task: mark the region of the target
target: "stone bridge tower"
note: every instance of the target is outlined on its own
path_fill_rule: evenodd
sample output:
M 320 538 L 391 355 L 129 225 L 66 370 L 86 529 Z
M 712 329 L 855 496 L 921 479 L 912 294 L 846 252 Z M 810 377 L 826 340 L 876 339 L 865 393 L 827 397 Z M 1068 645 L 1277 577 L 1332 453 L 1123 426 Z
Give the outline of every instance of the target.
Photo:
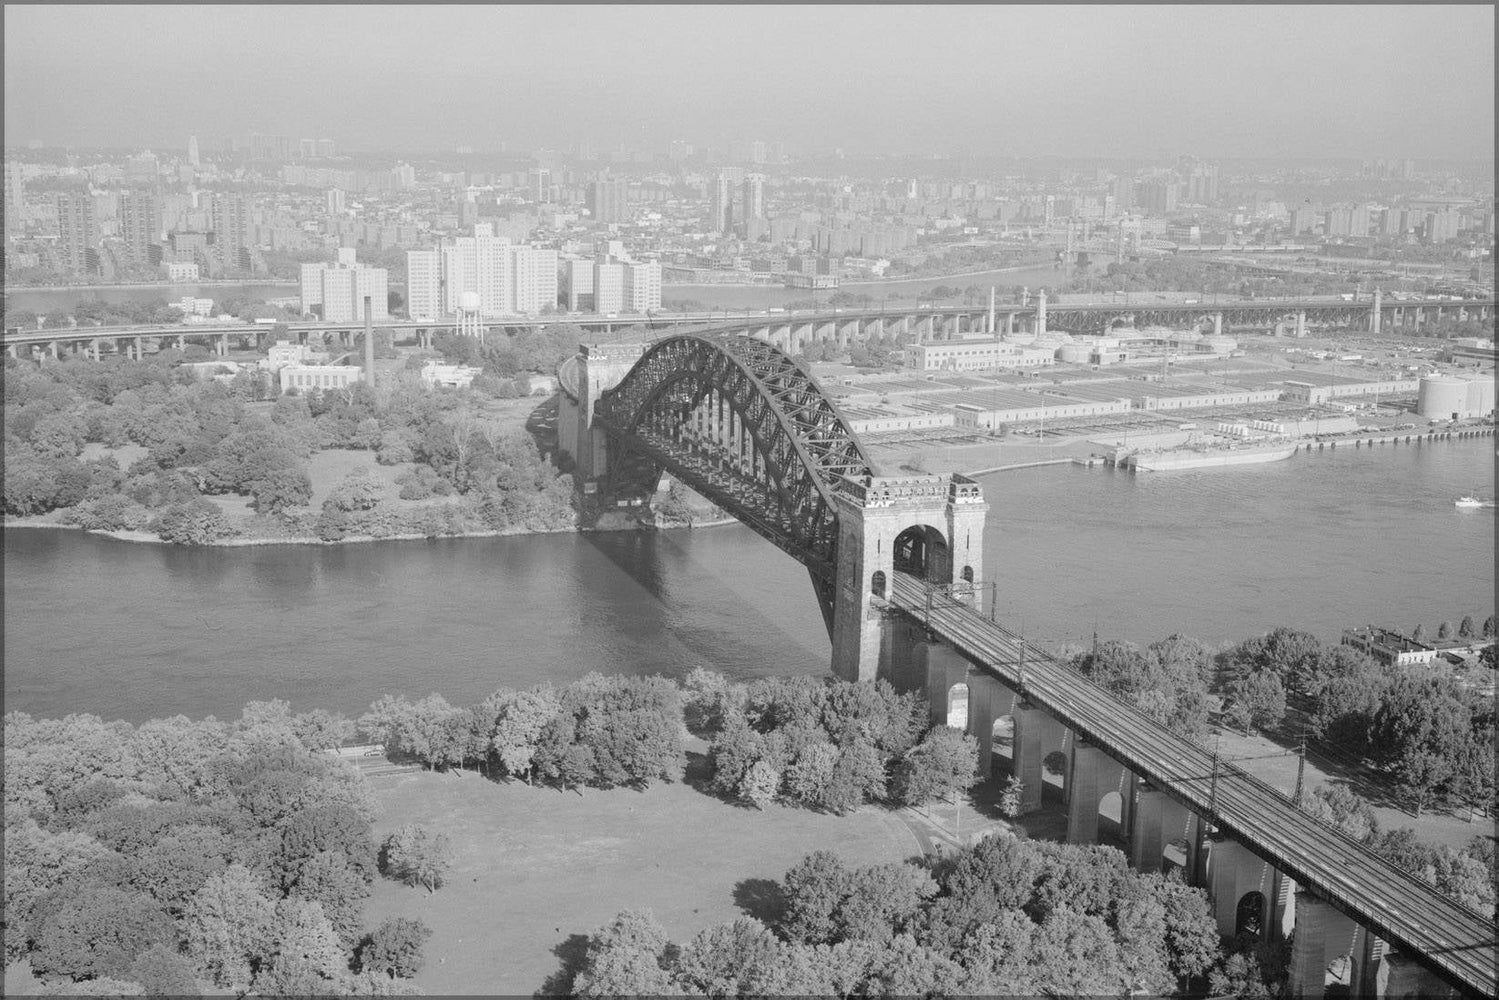
M 607 473 L 608 459 L 605 431 L 595 424 L 594 411 L 603 392 L 618 385 L 650 346 L 643 343 L 620 344 L 582 344 L 578 354 L 565 362 L 559 375 L 565 389 L 559 402 L 558 431 L 559 449 L 573 457 L 580 489 L 593 493 L 593 485 Z
M 982 580 L 983 531 L 988 507 L 977 482 L 957 474 L 849 479 L 837 495 L 839 524 L 837 583 L 834 603 L 832 669 L 836 676 L 853 682 L 891 676 L 893 642 L 884 608 L 897 572 L 915 575 L 962 598 L 977 601 L 981 590 L 975 584 Z

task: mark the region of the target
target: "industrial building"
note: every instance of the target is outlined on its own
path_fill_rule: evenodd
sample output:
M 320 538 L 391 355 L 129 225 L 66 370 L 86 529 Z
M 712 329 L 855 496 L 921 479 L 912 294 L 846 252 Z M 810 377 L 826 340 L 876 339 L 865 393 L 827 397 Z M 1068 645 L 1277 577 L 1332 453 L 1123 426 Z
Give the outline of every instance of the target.
M 1438 375 L 1423 377 L 1419 382 L 1417 411 L 1420 416 L 1429 419 L 1455 420 L 1491 416 L 1495 408 L 1495 388 L 1493 372 L 1470 377 L 1458 375 Z

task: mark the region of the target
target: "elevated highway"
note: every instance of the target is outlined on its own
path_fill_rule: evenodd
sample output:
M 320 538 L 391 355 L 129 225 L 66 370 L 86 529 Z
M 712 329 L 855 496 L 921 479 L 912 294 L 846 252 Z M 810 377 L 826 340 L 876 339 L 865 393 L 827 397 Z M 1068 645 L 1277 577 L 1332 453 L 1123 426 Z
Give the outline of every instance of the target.
M 873 336 L 903 335 L 922 342 L 1020 330 L 1099 334 L 1116 325 L 1211 326 L 1218 329 L 1268 329 L 1284 324 L 1304 333 L 1308 323 L 1371 329 L 1417 327 L 1443 317 L 1489 320 L 1494 316 L 1495 298 L 1469 299 L 1435 298 L 1348 301 L 1339 296 L 1246 299 L 1214 296 L 1198 297 L 1141 292 L 1087 297 L 1067 296 L 1042 308 L 1036 297 L 1025 303 L 961 306 L 927 304 L 837 307 L 803 311 L 762 310 L 662 313 L 608 317 L 552 316 L 499 318 L 488 322 L 493 335 L 507 335 L 557 324 L 575 326 L 594 339 L 612 340 L 627 332 L 633 339 L 653 339 L 680 332 L 750 335 L 794 354 L 809 342 L 832 341 L 841 346 Z M 226 356 L 233 341 L 252 344 L 272 327 L 265 323 L 194 324 L 84 327 L 5 331 L 0 342 L 12 356 L 41 346 L 57 357 L 64 347 L 100 358 L 102 344 L 143 356 L 145 343 L 208 343 Z M 376 329 L 429 342 L 434 333 L 452 328 L 451 321 L 388 319 L 373 324 Z M 317 333 L 348 340 L 362 331 L 363 323 L 300 321 L 283 324 L 293 340 Z

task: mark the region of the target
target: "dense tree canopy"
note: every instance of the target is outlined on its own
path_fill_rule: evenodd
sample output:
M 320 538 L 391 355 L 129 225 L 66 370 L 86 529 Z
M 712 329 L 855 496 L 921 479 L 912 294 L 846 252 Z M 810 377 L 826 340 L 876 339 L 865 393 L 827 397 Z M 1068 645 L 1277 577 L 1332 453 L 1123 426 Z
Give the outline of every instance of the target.
M 5 946 L 7 964 L 29 957 L 33 971 L 64 992 L 141 992 L 192 995 L 213 991 L 276 993 L 370 992 L 349 967 L 363 930 L 363 906 L 376 870 L 370 825 L 374 804 L 359 775 L 336 757 L 303 744 L 298 732 L 325 733 L 343 728 L 327 712 L 298 716 L 283 702 L 250 703 L 238 721 L 159 719 L 137 727 L 80 714 L 53 721 L 16 713 L 5 715 Z M 384 982 L 412 967 L 408 948 L 405 962 L 383 966 Z
M 1118 851 L 1033 843 L 999 835 L 933 864 L 904 862 L 850 870 L 830 851 L 813 853 L 788 871 L 781 885 L 785 908 L 769 924 L 747 917 L 703 930 L 677 948 L 648 913 L 624 911 L 589 940 L 584 966 L 572 985 L 580 995 L 599 996 L 620 992 L 672 993 L 726 997 L 742 995 L 1124 995 L 1134 990 L 1160 996 L 1200 982 L 1225 959 L 1203 891 L 1129 870 Z

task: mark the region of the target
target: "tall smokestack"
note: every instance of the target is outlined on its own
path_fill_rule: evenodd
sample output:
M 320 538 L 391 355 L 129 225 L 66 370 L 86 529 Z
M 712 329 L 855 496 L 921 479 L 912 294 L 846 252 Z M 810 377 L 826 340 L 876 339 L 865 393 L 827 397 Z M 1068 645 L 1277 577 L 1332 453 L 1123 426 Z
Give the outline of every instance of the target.
M 996 287 L 991 285 L 989 300 L 989 306 L 987 332 L 989 335 L 993 336 L 995 332 L 996 294 Z
M 365 324 L 364 343 L 364 358 L 365 380 L 367 384 L 373 387 L 375 383 L 374 356 L 374 340 L 372 318 L 372 296 L 366 295 L 363 300 Z

